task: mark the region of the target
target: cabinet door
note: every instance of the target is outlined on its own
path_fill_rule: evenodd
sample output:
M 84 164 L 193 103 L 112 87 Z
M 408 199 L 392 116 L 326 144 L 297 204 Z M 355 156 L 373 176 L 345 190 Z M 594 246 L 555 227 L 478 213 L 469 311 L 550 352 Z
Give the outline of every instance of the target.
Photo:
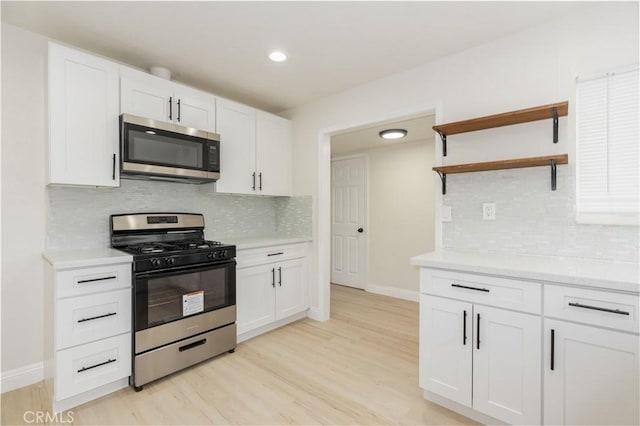
M 253 194 L 257 185 L 257 177 L 255 173 L 255 136 L 256 114 L 255 109 L 230 101 L 218 98 L 216 102 L 216 128 L 221 138 L 220 148 L 221 158 L 220 162 L 221 176 L 216 185 L 216 192 Z
M 301 258 L 280 262 L 275 265 L 276 269 L 276 320 L 282 319 L 303 311 L 307 308 L 306 299 L 306 275 L 305 270 L 306 258 Z
M 481 412 L 511 424 L 539 424 L 541 415 L 541 354 L 540 350 L 541 328 L 541 319 L 537 316 L 474 305 L 473 352 L 473 408 Z
M 545 380 L 544 397 L 544 424 L 640 424 L 639 405 L 640 397 L 638 387 L 640 380 L 639 367 L 640 363 L 639 348 L 639 336 L 556 320 L 545 320 L 544 345 L 544 376 Z M 553 358 L 551 353 L 551 333 L 553 329 Z M 553 371 L 550 367 L 553 359 Z
M 420 305 L 420 345 L 419 352 L 420 386 L 425 389 L 464 405 L 471 407 L 472 399 L 472 304 L 421 294 Z
M 267 195 L 273 195 L 286 196 L 291 194 L 291 121 L 258 110 L 256 129 L 256 151 L 257 171 L 259 175 L 259 183 L 262 189 L 258 192 Z
M 112 62 L 61 46 L 50 43 L 48 63 L 49 113 L 49 183 L 114 187 L 119 186 L 118 80 L 119 66 Z
M 270 264 L 240 269 L 237 270 L 236 279 L 237 332 L 240 334 L 270 323 L 274 321 L 275 317 L 274 305 L 275 303 L 275 282 L 277 278 L 274 265 Z
M 175 102 L 173 98 L 173 88 L 171 82 L 149 74 L 121 66 L 121 113 L 127 113 L 164 122 L 172 122 L 176 112 L 171 102 Z
M 174 122 L 183 126 L 214 132 L 216 127 L 215 124 L 215 97 L 209 93 L 203 92 L 187 87 L 176 85 L 174 93 L 176 113 Z

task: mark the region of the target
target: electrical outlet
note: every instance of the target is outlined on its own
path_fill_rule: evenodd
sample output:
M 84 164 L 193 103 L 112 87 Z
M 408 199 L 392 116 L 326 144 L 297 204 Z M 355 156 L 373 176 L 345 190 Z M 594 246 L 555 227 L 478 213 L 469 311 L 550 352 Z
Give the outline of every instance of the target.
M 496 208 L 495 203 L 483 203 L 482 206 L 482 214 L 483 220 L 495 220 L 496 218 Z
M 452 220 L 451 210 L 451 206 L 447 206 L 443 205 L 442 208 L 442 221 L 445 222 L 451 222 Z

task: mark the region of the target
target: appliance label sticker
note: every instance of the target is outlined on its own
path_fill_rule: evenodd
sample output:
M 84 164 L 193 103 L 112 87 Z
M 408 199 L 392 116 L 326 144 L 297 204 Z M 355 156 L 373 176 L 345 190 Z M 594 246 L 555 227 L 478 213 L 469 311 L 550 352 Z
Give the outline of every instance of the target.
M 182 295 L 183 303 L 183 316 L 187 316 L 201 312 L 204 310 L 204 291 L 199 291 L 186 294 Z

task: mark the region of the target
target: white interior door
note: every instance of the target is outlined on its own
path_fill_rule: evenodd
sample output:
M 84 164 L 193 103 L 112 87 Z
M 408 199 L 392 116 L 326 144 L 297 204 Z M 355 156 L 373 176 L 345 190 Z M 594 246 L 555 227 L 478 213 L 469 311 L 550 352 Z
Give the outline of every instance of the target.
M 331 281 L 337 284 L 364 289 L 367 277 L 366 228 L 366 161 L 364 156 L 332 161 L 332 256 Z

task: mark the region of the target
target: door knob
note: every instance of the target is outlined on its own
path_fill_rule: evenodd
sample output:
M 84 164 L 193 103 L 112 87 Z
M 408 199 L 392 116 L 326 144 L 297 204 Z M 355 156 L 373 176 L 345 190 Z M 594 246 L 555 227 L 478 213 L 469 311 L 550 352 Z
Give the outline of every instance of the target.
M 359 228 L 358 227 L 357 232 L 362 233 L 363 233 L 364 229 L 363 231 L 363 228 Z

